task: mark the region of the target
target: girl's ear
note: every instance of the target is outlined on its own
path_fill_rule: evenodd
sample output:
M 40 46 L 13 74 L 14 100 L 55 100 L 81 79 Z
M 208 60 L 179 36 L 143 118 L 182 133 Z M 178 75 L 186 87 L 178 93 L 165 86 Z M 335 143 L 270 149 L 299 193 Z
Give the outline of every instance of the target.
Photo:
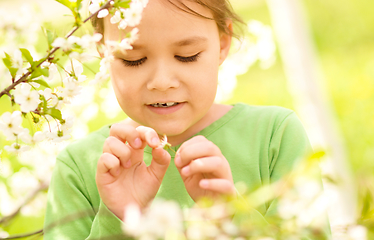
M 220 55 L 219 64 L 221 65 L 228 55 L 231 45 L 232 35 L 227 33 L 221 33 L 220 36 Z M 227 26 L 231 33 L 233 30 L 233 25 L 231 20 L 227 20 L 226 25 L 227 23 Z

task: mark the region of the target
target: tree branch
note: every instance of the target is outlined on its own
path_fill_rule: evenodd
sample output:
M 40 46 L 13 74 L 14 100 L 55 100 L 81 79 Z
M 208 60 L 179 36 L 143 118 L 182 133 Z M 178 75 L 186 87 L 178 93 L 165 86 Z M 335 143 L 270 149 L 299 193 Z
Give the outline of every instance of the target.
M 34 232 L 22 234 L 10 236 L 9 237 L 1 238 L 0 239 L 1 240 L 16 239 L 28 237 L 38 234 L 42 234 L 43 233 L 43 229 L 39 229 L 41 230 L 38 230 Z
M 16 81 L 15 81 L 9 86 L 2 91 L 0 93 L 0 99 L 4 94 L 9 95 L 10 91 L 16 87 L 18 85 L 23 82 L 26 82 L 28 77 L 31 75 L 32 71 L 29 70 L 28 72 L 23 75 Z M 83 23 L 85 23 L 88 21 L 100 11 L 109 7 L 112 1 L 113 0 L 110 0 L 97 11 L 84 20 Z M 44 60 L 39 63 L 36 67 L 37 68 L 41 66 L 45 61 L 51 59 L 51 56 L 61 47 L 54 47 L 50 53 L 46 56 Z M 73 35 L 81 26 L 75 26 L 65 37 L 66 39 Z
M 34 189 L 24 200 L 16 210 L 11 214 L 0 219 L 0 224 L 4 224 L 9 221 L 16 216 L 21 211 L 22 207 L 23 207 L 33 200 L 34 198 L 39 192 L 48 188 L 48 184 L 44 183 L 41 183 L 38 188 Z

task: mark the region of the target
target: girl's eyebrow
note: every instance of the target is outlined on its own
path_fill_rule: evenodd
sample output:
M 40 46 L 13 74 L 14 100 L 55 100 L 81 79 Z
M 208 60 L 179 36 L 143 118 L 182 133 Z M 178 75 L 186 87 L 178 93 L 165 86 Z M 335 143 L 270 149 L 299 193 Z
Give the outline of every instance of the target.
M 199 36 L 194 36 L 192 37 L 180 40 L 172 44 L 173 45 L 179 47 L 191 45 L 201 44 L 206 42 L 209 40 L 205 37 Z M 144 48 L 145 47 L 141 44 L 136 44 L 136 43 L 132 45 L 133 49 L 131 50 L 140 50 Z
M 189 45 L 200 44 L 208 41 L 209 40 L 205 37 L 197 36 L 193 36 L 195 37 L 187 38 L 176 42 L 172 45 L 179 46 L 184 46 Z

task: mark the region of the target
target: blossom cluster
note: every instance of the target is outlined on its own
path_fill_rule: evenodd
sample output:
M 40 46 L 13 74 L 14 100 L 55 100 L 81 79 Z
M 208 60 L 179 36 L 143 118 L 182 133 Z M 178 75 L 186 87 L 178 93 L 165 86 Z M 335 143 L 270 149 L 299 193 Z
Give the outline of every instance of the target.
M 287 239 L 330 239 L 330 232 L 327 217 L 327 209 L 336 202 L 336 197 L 333 193 L 322 190 L 316 159 L 309 159 L 296 167 L 295 171 L 276 182 L 259 188 L 255 190 L 249 190 L 244 182 L 236 183 L 238 198 L 204 199 L 197 202 L 192 208 L 182 209 L 176 202 L 156 199 L 142 213 L 137 205 L 128 205 L 125 211 L 125 219 L 122 227 L 124 234 L 141 240 L 145 239 L 150 240 L 167 239 L 180 240 L 184 239 L 199 240 L 242 240 L 249 239 L 264 240 Z M 367 229 L 360 225 L 352 225 L 343 227 L 339 235 L 335 235 L 333 239 L 356 240 L 367 240 Z M 274 212 L 265 218 L 256 208 L 275 201 L 277 206 Z M 310 158 L 316 158 L 315 154 Z
M 83 90 L 81 85 L 87 78 L 83 73 L 83 62 L 95 59 L 93 55 L 87 52 L 95 48 L 101 43 L 102 35 L 98 33 L 92 35 L 88 34 L 81 37 L 74 36 L 70 34 L 66 37 L 56 37 L 50 32 L 46 31 L 49 48 L 49 55 L 42 59 L 36 54 L 25 49 L 15 49 L 12 54 L 7 54 L 3 60 L 10 73 L 12 80 L 12 89 L 5 93 L 10 96 L 13 105 L 18 105 L 20 109 L 13 112 L 4 112 L 0 128 L 6 137 L 8 141 L 17 141 L 10 146 L 6 146 L 5 149 L 12 152 L 21 152 L 29 149 L 29 146 L 21 146 L 21 141 L 26 144 L 33 144 L 48 138 L 56 142 L 70 138 L 72 123 L 72 118 L 63 115 L 63 106 L 70 103 Z M 103 50 L 103 57 L 100 63 L 100 71 L 96 73 L 95 78 L 91 83 L 101 83 L 109 78 L 108 64 L 113 58 L 111 53 L 119 47 L 124 50 L 129 49 L 138 36 L 138 30 L 135 26 L 141 22 L 141 14 L 148 1 L 143 0 L 123 1 L 119 0 L 113 1 L 107 1 L 93 0 L 88 8 L 90 12 L 100 18 L 112 13 L 111 24 L 117 24 L 120 29 L 131 27 L 126 37 L 118 41 L 107 41 L 105 45 L 101 46 Z M 29 118 L 35 123 L 43 123 L 48 127 L 41 127 L 48 130 L 34 132 L 22 127 L 22 118 Z M 53 53 L 58 49 L 70 59 L 64 68 Z M 72 9 L 73 15 L 77 17 L 74 1 L 62 3 Z M 55 79 L 59 82 L 57 87 Z
M 256 20 L 251 20 L 247 22 L 247 30 L 244 38 L 240 41 L 233 39 L 233 53 L 232 51 L 220 67 L 219 76 L 219 84 L 215 101 L 219 102 L 223 102 L 231 98 L 237 83 L 237 76 L 244 74 L 258 61 L 260 66 L 265 69 L 271 67 L 275 62 L 275 58 L 276 48 L 271 27 Z

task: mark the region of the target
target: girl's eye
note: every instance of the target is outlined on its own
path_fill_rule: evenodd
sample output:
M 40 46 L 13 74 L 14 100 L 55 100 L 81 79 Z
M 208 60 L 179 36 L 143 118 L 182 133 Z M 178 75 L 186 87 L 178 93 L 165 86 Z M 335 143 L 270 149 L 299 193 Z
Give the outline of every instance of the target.
M 198 61 L 196 60 L 200 57 L 200 53 L 198 53 L 192 56 L 187 57 L 177 56 L 176 54 L 175 58 L 179 61 L 182 62 L 193 62 Z
M 144 63 L 145 62 L 147 58 L 145 57 L 134 61 L 131 61 L 123 59 L 122 60 L 125 66 L 130 67 L 137 67 Z

